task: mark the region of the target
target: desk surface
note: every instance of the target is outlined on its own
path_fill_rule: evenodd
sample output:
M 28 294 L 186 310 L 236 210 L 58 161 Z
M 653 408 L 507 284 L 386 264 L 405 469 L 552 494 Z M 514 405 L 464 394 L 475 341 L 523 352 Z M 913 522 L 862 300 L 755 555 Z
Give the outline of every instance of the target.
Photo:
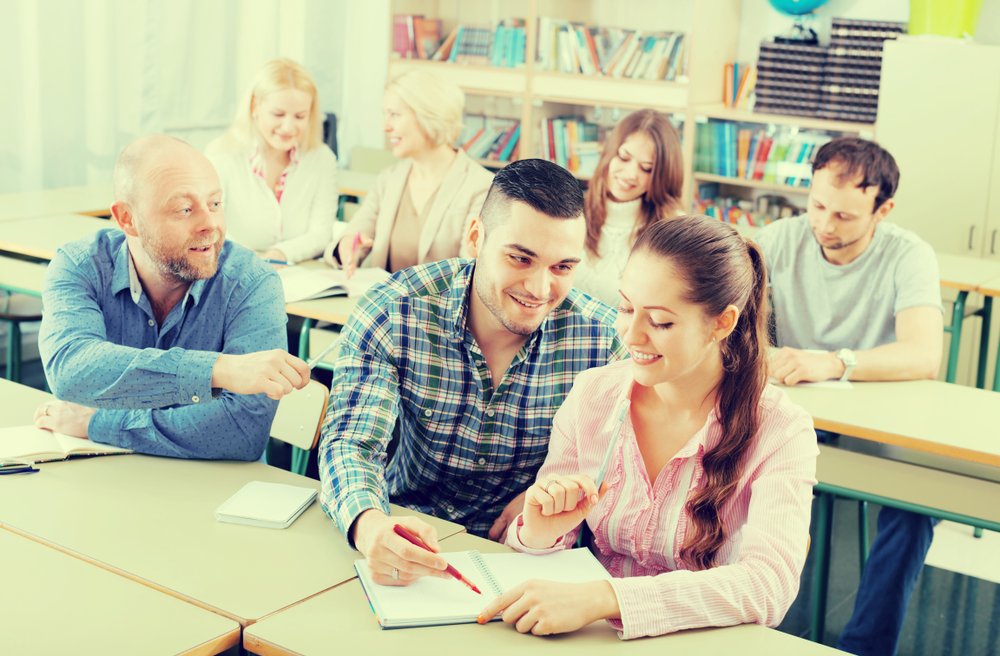
M 1000 280 L 1000 262 L 991 261 L 976 257 L 945 254 L 937 254 L 941 280 L 941 286 L 963 291 L 977 291 L 982 284 L 992 279 Z
M 17 293 L 22 293 L 40 296 L 42 292 L 47 264 L 43 263 L 30 262 L 9 257 L 0 256 L 0 288 Z
M 246 624 L 353 578 L 353 561 L 357 556 L 316 502 L 287 529 L 279 530 L 216 522 L 214 510 L 248 481 L 261 480 L 318 488 L 318 482 L 259 463 L 191 461 L 129 455 L 43 464 L 38 475 L 7 477 L 0 487 L 0 526 L 49 545 Z M 463 531 L 461 526 L 427 517 L 442 536 Z M 394 513 L 414 514 L 394 507 Z
M 813 418 L 817 428 L 865 439 L 971 462 L 1000 467 L 1000 442 L 996 438 L 996 427 L 1000 425 L 1000 393 L 936 381 L 922 380 L 905 382 L 853 383 L 851 389 L 841 389 L 798 387 L 784 388 L 794 402 L 802 406 Z
M 240 643 L 240 627 L 235 621 L 207 611 L 10 532 L 0 530 L 0 560 L 6 564 L 0 591 L 0 615 L 3 626 L 2 643 L 5 654 L 23 654 L 99 653 L 104 654 L 216 654 Z
M 338 169 L 337 174 L 337 182 L 340 195 L 363 197 L 374 188 L 377 178 L 377 174 L 354 171 L 347 169 Z
M 0 378 L 0 427 L 5 428 L 32 424 L 35 409 L 43 403 L 52 399 L 52 395 L 46 392 L 32 388 L 28 386 Z
M 979 291 L 985 296 L 1000 296 L 1000 275 L 999 275 L 981 284 Z
M 351 298 L 340 296 L 306 301 L 302 301 L 286 304 L 286 312 L 291 315 L 327 322 L 345 326 L 358 301 L 358 298 Z
M 379 628 L 359 581 L 353 580 L 256 623 L 244 630 L 243 645 L 247 651 L 265 656 L 331 653 L 333 640 L 337 640 L 337 652 L 347 654 L 474 654 L 480 656 L 517 654 L 527 656 L 537 654 L 546 656 L 621 653 L 633 655 L 694 654 L 738 654 L 745 656 L 789 654 L 804 655 L 842 653 L 827 647 L 757 625 L 680 632 L 663 637 L 622 642 L 614 629 L 604 622 L 598 622 L 576 633 L 546 638 L 522 635 L 503 623 L 495 622 L 482 626 L 474 624 L 389 630 Z M 444 551 L 475 549 L 482 551 L 507 551 L 506 547 L 463 533 L 443 540 L 441 546 Z
M 110 183 L 104 184 L 58 188 L 31 192 L 0 194 L 0 221 L 15 220 L 34 217 L 67 214 L 109 215 L 112 201 L 112 191 Z
M 57 249 L 63 244 L 82 239 L 92 237 L 97 230 L 116 226 L 112 222 L 87 216 L 68 214 L 63 214 L 6 221 L 0 224 L 0 250 L 12 252 L 48 260 L 53 258 Z

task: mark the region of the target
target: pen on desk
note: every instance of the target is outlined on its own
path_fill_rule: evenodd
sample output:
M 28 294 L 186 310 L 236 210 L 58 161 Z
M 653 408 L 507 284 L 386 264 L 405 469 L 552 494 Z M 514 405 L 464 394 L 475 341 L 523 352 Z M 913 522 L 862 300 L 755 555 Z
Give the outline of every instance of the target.
M 274 265 L 286 266 L 290 265 L 288 261 L 269 258 L 262 258 L 266 263 Z
M 11 464 L 0 465 L 0 475 L 16 474 L 23 473 L 36 473 L 40 471 L 31 464 L 21 463 L 13 463 Z
M 341 339 L 338 335 L 323 351 L 321 351 L 318 355 L 307 361 L 307 367 L 310 369 L 314 368 L 323 358 L 337 347 L 339 346 Z
M 428 551 L 432 551 L 428 545 L 420 538 L 401 525 L 396 523 L 393 528 L 396 534 L 417 546 Z M 481 591 L 472 583 L 467 579 L 452 565 L 448 564 L 446 572 L 467 586 L 474 592 L 481 595 Z

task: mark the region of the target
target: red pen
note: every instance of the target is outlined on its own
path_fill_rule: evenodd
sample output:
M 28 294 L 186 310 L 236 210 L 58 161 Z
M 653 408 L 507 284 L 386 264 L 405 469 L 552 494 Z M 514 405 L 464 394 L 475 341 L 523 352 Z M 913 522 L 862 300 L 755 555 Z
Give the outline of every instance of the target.
M 401 525 L 396 523 L 393 529 L 396 534 L 417 546 L 428 551 L 432 551 L 428 545 L 420 538 Z M 472 583 L 467 579 L 452 565 L 448 564 L 446 572 L 467 586 L 474 592 L 481 595 L 481 591 Z

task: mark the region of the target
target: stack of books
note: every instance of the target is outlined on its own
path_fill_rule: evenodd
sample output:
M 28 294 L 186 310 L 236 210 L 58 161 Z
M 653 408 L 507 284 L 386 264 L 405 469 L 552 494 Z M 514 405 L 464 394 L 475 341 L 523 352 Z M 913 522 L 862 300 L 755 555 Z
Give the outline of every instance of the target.
M 804 116 L 815 116 L 821 104 L 823 78 L 828 49 L 821 46 L 779 43 L 764 41 L 760 45 L 757 69 L 755 111 Z
M 502 67 L 514 67 L 524 65 L 526 41 L 524 21 L 520 19 L 508 19 L 500 22 L 495 29 L 483 26 L 458 25 L 442 40 L 442 24 L 440 19 L 428 19 L 421 15 L 409 14 L 398 14 L 393 16 L 393 52 L 396 57 L 407 59 L 420 59 Z
M 876 121 L 883 45 L 886 40 L 895 39 L 905 31 L 906 25 L 898 22 L 875 21 L 834 18 L 832 22 L 831 37 L 822 87 L 821 103 L 816 115 L 825 118 L 872 123 Z
M 811 160 L 817 150 L 831 138 L 830 134 L 801 131 L 794 127 L 774 128 L 761 128 L 752 124 L 741 124 L 725 121 L 707 121 L 696 124 L 695 171 L 740 180 L 748 180 L 788 186 L 808 187 L 811 180 Z
M 599 125 L 577 117 L 556 117 L 543 120 L 541 134 L 541 152 L 543 157 L 558 164 L 580 178 L 589 178 L 596 168 L 601 153 L 604 129 Z
M 756 227 L 761 227 L 779 219 L 794 216 L 805 211 L 796 206 L 783 196 L 766 194 L 752 200 L 723 194 L 719 183 L 703 182 L 697 185 L 694 203 L 694 212 L 713 217 L 725 222 Z
M 537 64 L 540 70 L 635 79 L 675 81 L 685 76 L 685 41 L 683 32 L 647 32 L 628 29 L 586 25 L 548 17 L 539 17 Z
M 725 64 L 724 73 L 724 93 L 723 98 L 725 106 L 738 109 L 748 109 L 756 85 L 757 71 L 756 66 L 739 62 L 733 62 Z
M 459 137 L 456 145 L 466 151 L 469 156 L 478 160 L 484 160 L 495 161 L 499 164 L 505 164 L 517 157 L 517 148 L 520 136 L 520 121 L 515 119 L 467 115 L 464 120 L 463 131 Z

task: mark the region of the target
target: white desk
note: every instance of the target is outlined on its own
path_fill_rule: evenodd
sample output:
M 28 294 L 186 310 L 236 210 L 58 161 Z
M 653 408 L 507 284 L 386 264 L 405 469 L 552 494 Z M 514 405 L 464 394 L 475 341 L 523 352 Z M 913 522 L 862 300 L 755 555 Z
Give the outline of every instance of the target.
M 116 224 L 107 220 L 80 215 L 64 214 L 4 221 L 0 225 L 0 251 L 7 251 L 51 261 L 60 246 L 70 242 L 91 237 L 101 228 L 115 228 Z
M 214 510 L 248 481 L 259 480 L 317 487 L 319 482 L 258 463 L 190 461 L 129 455 L 42 464 L 40 474 L 7 476 L 0 483 L 0 526 L 44 543 L 232 619 L 245 625 L 354 577 L 353 561 L 357 556 L 316 502 L 289 529 L 277 530 L 215 522 Z M 443 537 L 465 530 L 461 526 L 427 517 Z M 399 508 L 394 513 L 415 514 Z
M 240 644 L 240 627 L 235 621 L 207 611 L 70 556 L 7 531 L 0 530 L 0 562 L 5 563 L 0 595 L 0 616 L 2 651 L 7 654 L 98 654 L 109 655 L 166 654 L 213 655 Z
M 4 428 L 32 424 L 34 412 L 37 407 L 53 398 L 51 394 L 0 377 L 0 427 Z
M 0 222 L 42 216 L 65 214 L 86 214 L 94 216 L 109 216 L 113 196 L 110 182 L 106 184 L 57 188 L 31 192 L 0 194 Z
M 243 643 L 245 650 L 264 656 L 326 654 L 382 654 L 415 655 L 466 654 L 478 656 L 559 656 L 579 656 L 617 654 L 661 656 L 686 654 L 758 656 L 832 654 L 842 653 L 828 647 L 757 625 L 687 631 L 660 637 L 621 642 L 613 628 L 604 622 L 597 622 L 576 633 L 542 638 L 518 633 L 511 627 L 497 621 L 484 626 L 470 624 L 391 630 L 380 630 L 359 581 L 355 579 L 260 621 L 245 629 Z M 507 551 L 505 547 L 465 533 L 442 540 L 441 546 L 444 551 L 475 549 L 482 551 Z

